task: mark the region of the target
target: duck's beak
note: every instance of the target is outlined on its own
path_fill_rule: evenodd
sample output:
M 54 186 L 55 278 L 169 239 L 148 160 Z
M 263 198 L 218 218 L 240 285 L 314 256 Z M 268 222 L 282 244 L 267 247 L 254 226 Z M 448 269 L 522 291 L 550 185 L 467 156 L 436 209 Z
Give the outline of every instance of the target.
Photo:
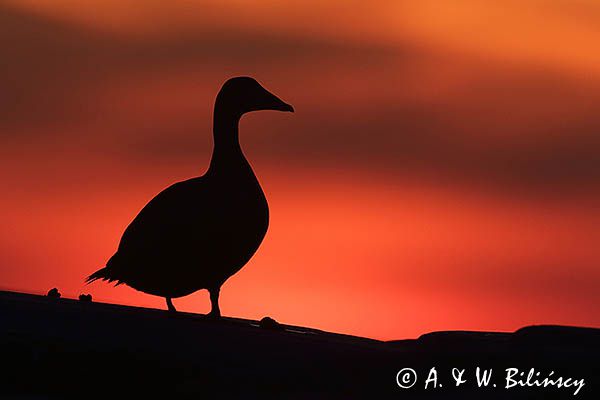
M 279 111 L 290 112 L 294 113 L 294 109 L 292 105 L 282 102 L 281 109 L 280 107 Z
M 268 96 L 265 102 L 266 106 L 265 109 L 270 110 L 282 111 L 287 112 L 294 112 L 294 108 L 291 105 L 284 102 L 276 96 L 269 92 L 265 90 L 265 94 Z

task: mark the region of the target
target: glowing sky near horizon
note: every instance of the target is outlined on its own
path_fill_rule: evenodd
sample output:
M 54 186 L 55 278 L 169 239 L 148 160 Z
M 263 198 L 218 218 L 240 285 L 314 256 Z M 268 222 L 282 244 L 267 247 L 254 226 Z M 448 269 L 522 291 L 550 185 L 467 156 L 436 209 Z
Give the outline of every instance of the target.
M 252 319 L 269 315 L 282 322 L 384 339 L 410 338 L 429 331 L 455 329 L 512 330 L 524 325 L 549 323 L 600 326 L 600 251 L 600 54 L 595 50 L 600 39 L 600 6 L 594 1 L 511 0 L 502 2 L 461 0 L 449 3 L 384 1 L 373 4 L 355 1 L 251 2 L 17 0 L 0 4 L 0 41 L 7 59 L 0 67 L 0 178 L 4 189 L 0 201 L 0 288 L 41 293 L 56 285 L 68 298 L 89 291 L 97 300 L 163 308 L 163 300 L 126 288 L 98 283 L 85 287 L 82 280 L 112 256 L 124 228 L 150 198 L 173 182 L 201 174 L 209 161 L 212 102 L 223 80 L 233 75 L 251 75 L 297 109 L 294 115 L 266 112 L 250 114 L 241 121 L 241 142 L 270 201 L 271 225 L 265 242 L 251 262 L 223 286 L 222 313 Z M 201 292 L 174 302 L 180 310 L 207 312 L 208 296 Z

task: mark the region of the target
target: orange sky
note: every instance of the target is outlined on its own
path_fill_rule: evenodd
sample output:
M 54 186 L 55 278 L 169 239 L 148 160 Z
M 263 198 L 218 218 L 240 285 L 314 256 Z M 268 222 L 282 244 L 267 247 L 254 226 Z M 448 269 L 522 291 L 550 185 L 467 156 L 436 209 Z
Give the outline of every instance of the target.
M 436 329 L 512 330 L 527 324 L 554 323 L 599 326 L 600 236 L 600 57 L 594 46 L 600 39 L 600 7 L 593 1 L 506 1 L 501 3 L 462 0 L 442 5 L 438 2 L 381 2 L 367 7 L 361 1 L 281 2 L 120 1 L 20 0 L 0 5 L 0 39 L 7 61 L 0 68 L 0 181 L 4 185 L 0 203 L 0 268 L 1 288 L 41 293 L 56 285 L 69 298 L 88 291 L 98 300 L 163 308 L 163 299 L 99 283 L 85 287 L 82 280 L 112 256 L 124 227 L 151 197 L 173 182 L 203 173 L 210 157 L 212 100 L 223 81 L 232 75 L 251 75 L 296 108 L 294 116 L 265 112 L 245 116 L 241 124 L 242 144 L 266 192 L 271 208 L 271 226 L 264 244 L 248 266 L 224 284 L 221 309 L 226 315 L 255 318 L 269 315 L 283 322 L 384 339 L 412 337 Z M 208 297 L 202 292 L 174 301 L 180 310 L 207 312 Z

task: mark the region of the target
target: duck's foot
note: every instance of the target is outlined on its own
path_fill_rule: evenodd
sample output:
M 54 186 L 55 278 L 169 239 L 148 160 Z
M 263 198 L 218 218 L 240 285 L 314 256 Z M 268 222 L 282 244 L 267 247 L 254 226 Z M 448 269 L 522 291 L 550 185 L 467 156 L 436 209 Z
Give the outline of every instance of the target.
M 172 313 L 176 313 L 177 310 L 175 308 L 172 302 L 171 298 L 167 297 L 166 300 L 168 311 Z
M 206 316 L 208 319 L 215 320 L 220 320 L 222 317 L 219 310 L 215 311 L 216 310 L 213 310 L 206 315 Z

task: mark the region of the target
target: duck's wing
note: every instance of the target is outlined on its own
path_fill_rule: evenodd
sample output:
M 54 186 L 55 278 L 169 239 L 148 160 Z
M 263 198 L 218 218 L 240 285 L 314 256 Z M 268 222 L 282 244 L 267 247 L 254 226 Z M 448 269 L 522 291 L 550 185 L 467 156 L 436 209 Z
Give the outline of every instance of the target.
M 112 257 L 107 266 L 112 268 L 112 264 L 127 264 L 129 268 L 136 265 L 146 264 L 147 267 L 167 258 L 185 258 L 187 249 L 195 244 L 196 249 L 209 234 L 216 216 L 212 212 L 214 200 L 203 177 L 199 177 L 177 183 L 162 191 L 144 207 L 126 229 L 121 239 L 117 253 Z

